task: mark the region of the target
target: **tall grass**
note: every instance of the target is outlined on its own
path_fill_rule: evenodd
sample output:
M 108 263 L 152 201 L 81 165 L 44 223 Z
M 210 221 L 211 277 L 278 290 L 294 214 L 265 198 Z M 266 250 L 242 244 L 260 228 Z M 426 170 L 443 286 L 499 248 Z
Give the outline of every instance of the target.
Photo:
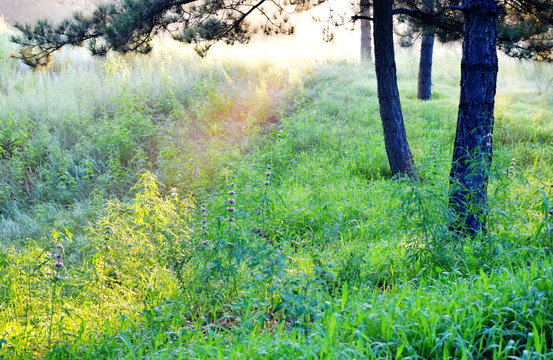
M 398 67 L 406 128 L 421 180 L 392 179 L 383 145 L 374 71 L 347 58 L 340 61 L 270 60 L 257 54 L 272 51 L 260 44 L 234 49 L 219 47 L 206 59 L 197 59 L 189 49 L 163 43 L 150 57 L 91 59 L 74 50 L 61 53 L 48 73 L 34 73 L 21 68 L 11 58 L 1 58 L 6 81 L 0 103 L 2 170 L 0 280 L 0 355 L 13 358 L 241 358 L 551 358 L 553 345 L 551 246 L 552 114 L 547 110 L 553 94 L 547 79 L 553 78 L 551 67 L 501 59 L 497 100 L 493 166 L 490 184 L 489 234 L 474 242 L 452 242 L 446 227 L 448 180 L 458 101 L 458 51 L 439 48 L 435 61 L 433 101 L 416 101 L 416 58 L 410 50 L 399 50 Z M 0 47 L 11 47 L 3 37 Z
M 64 51 L 55 58 L 51 68 L 44 72 L 34 72 L 9 57 L 11 46 L 5 29 L 2 38 L 2 95 L 0 102 L 2 124 L 1 151 L 3 158 L 1 176 L 0 208 L 4 217 L 0 231 L 12 244 L 27 237 L 42 237 L 48 232 L 46 224 L 58 221 L 68 228 L 67 218 L 84 218 L 76 225 L 81 228 L 88 215 L 78 213 L 96 198 L 124 197 L 144 169 L 153 169 L 167 187 L 177 186 L 184 191 L 198 190 L 222 180 L 221 171 L 235 155 L 232 149 L 245 135 L 259 133 L 265 124 L 275 123 L 280 114 L 287 111 L 286 99 L 293 99 L 303 85 L 299 73 L 306 64 L 299 64 L 295 67 L 266 60 L 255 64 L 239 53 L 213 56 L 201 62 L 191 49 L 184 50 L 171 44 L 159 44 L 162 49 L 148 57 L 126 57 L 112 56 L 105 60 L 92 59 L 81 51 Z M 43 223 L 36 220 L 44 216 Z
M 299 62 L 296 67 L 269 61 L 254 64 L 238 51 L 201 61 L 190 49 L 184 50 L 171 44 L 159 44 L 162 49 L 148 57 L 111 56 L 104 60 L 94 59 L 80 51 L 66 50 L 56 56 L 51 68 L 43 72 L 34 72 L 9 57 L 12 46 L 8 41 L 9 29 L 2 23 L 1 46 L 0 149 L 0 209 L 1 279 L 0 291 L 2 338 L 9 339 L 9 353 L 16 357 L 37 356 L 64 343 L 88 341 L 96 338 L 95 330 L 108 331 L 113 325 L 116 330 L 122 316 L 133 317 L 147 302 L 155 303 L 174 294 L 177 282 L 166 270 L 176 255 L 169 251 L 168 241 L 175 247 L 187 238 L 187 215 L 191 206 L 190 195 L 206 194 L 227 179 L 230 167 L 248 142 L 254 142 L 274 126 L 304 85 L 300 73 L 307 64 Z M 56 268 L 55 247 L 58 243 L 64 245 L 63 266 Z M 139 251 L 131 257 L 130 248 Z M 157 236 L 157 231 L 171 232 Z

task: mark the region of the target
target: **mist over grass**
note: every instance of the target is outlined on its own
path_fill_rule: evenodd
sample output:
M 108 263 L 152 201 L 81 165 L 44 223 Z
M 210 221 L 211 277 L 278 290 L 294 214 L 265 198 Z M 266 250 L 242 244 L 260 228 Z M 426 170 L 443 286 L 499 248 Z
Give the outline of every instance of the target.
M 32 72 L 9 57 L 8 27 L 0 25 L 0 357 L 19 358 L 232 358 L 433 358 L 551 358 L 553 343 L 553 278 L 551 255 L 553 162 L 552 67 L 501 58 L 494 135 L 494 157 L 490 185 L 490 233 L 475 242 L 452 241 L 448 228 L 447 196 L 459 92 L 459 48 L 439 47 L 434 60 L 433 101 L 416 101 L 417 56 L 415 50 L 398 50 L 398 77 L 407 132 L 421 181 L 392 178 L 384 149 L 373 64 L 359 64 L 351 53 L 305 46 L 294 53 L 287 38 L 232 48 L 219 45 L 203 60 L 190 49 L 161 39 L 152 55 L 93 59 L 79 50 L 61 51 L 48 71 Z

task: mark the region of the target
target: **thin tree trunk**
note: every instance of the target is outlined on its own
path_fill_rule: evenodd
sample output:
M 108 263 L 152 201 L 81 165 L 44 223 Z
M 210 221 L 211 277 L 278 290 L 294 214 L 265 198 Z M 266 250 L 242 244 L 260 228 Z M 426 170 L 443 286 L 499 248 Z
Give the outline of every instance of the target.
M 451 228 L 460 236 L 474 236 L 479 232 L 486 232 L 487 185 L 492 158 L 492 139 L 494 118 L 493 116 L 498 66 L 496 46 L 497 20 L 497 3 L 493 0 L 465 0 L 462 8 L 465 14 L 461 71 L 461 91 L 455 143 L 450 178 L 450 204 L 455 217 Z
M 372 22 L 367 19 L 361 19 L 360 23 L 361 31 L 361 61 L 372 61 Z M 361 1 L 360 6 L 361 15 L 370 18 L 370 8 L 364 5 L 364 1 Z
M 433 51 L 434 43 L 434 28 L 431 26 L 426 26 L 423 30 L 420 53 L 420 58 L 418 78 L 418 87 L 417 96 L 419 100 L 431 100 L 432 72 Z M 434 0 L 423 0 L 423 11 L 428 12 L 434 12 Z
M 431 100 L 432 75 L 431 77 L 432 70 L 433 52 L 434 40 L 434 36 L 433 32 L 427 33 L 427 29 L 425 29 L 422 38 L 420 53 L 420 58 L 418 78 L 418 85 L 417 98 L 420 100 Z
M 375 64 L 380 113 L 383 129 L 386 150 L 392 173 L 414 175 L 414 166 L 411 151 L 406 137 L 397 83 L 393 36 L 392 1 L 388 0 L 375 0 L 373 6 L 374 20 Z

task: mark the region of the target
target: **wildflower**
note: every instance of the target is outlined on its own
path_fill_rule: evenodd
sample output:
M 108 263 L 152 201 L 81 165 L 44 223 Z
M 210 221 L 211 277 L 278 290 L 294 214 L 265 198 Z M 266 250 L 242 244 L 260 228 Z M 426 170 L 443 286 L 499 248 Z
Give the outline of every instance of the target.
M 226 201 L 230 204 L 231 204 L 235 203 L 235 199 L 231 198 L 230 198 Z
M 236 194 L 236 191 L 234 190 L 230 190 L 229 189 L 228 194 L 232 195 Z
M 266 172 L 266 175 L 269 177 L 273 176 L 273 173 L 269 171 L 270 172 Z
M 208 236 L 209 234 L 206 230 L 204 233 L 205 236 Z
M 268 181 L 264 181 L 264 185 L 270 185 L 270 182 Z
M 226 221 L 231 222 L 235 220 L 234 218 L 230 217 L 226 219 Z
M 228 207 L 225 209 L 229 212 L 232 212 L 236 210 L 235 207 Z
M 63 257 L 62 254 L 55 254 L 55 256 L 57 259 L 61 259 Z
M 207 213 L 202 213 L 201 217 L 202 216 L 203 217 L 207 217 L 208 216 Z
M 487 146 L 489 147 L 493 145 L 492 144 L 491 142 L 487 142 L 486 145 Z
M 227 245 L 231 247 L 234 247 L 236 245 L 234 243 L 228 242 Z
M 205 213 L 207 210 L 205 207 L 201 207 L 201 212 Z
M 202 230 L 204 230 L 208 228 L 207 224 L 206 226 L 205 224 L 203 227 L 202 225 Z
M 550 250 L 550 247 L 549 246 L 545 246 L 543 249 L 547 251 L 548 250 Z
M 57 243 L 56 248 L 61 249 L 63 249 L 63 245 L 62 244 L 58 244 Z
M 489 133 L 485 136 L 489 137 L 493 137 L 493 134 L 491 133 Z
M 62 267 L 63 265 L 63 263 L 59 262 L 55 262 L 54 266 L 58 268 Z
M 202 240 L 202 245 L 208 245 L 209 243 L 209 241 L 207 240 L 203 241 Z

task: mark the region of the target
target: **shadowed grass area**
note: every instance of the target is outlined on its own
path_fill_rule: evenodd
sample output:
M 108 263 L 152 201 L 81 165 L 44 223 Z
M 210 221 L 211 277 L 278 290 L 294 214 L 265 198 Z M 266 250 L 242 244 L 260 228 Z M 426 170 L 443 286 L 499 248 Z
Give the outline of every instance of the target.
M 458 54 L 455 49 L 440 49 L 435 58 L 434 100 L 416 101 L 416 57 L 407 51 L 398 53 L 399 82 L 407 133 L 421 177 L 420 181 L 391 177 L 382 137 L 373 67 L 350 61 L 300 62 L 297 67 L 260 60 L 241 60 L 240 55 L 199 60 L 190 53 L 172 47 L 149 58 L 109 58 L 102 62 L 64 52 L 49 73 L 24 73 L 11 59 L 1 57 L 6 100 L 0 100 L 2 143 L 2 249 L 0 253 L 0 355 L 9 358 L 239 359 L 480 358 L 550 358 L 553 353 L 553 278 L 550 249 L 553 224 L 549 211 L 552 192 L 551 91 L 546 80 L 553 77 L 551 67 L 502 59 L 498 87 L 493 167 L 489 189 L 489 233 L 474 241 L 455 241 L 447 230 L 449 173 L 458 102 Z M 250 56 L 255 47 L 240 49 Z

